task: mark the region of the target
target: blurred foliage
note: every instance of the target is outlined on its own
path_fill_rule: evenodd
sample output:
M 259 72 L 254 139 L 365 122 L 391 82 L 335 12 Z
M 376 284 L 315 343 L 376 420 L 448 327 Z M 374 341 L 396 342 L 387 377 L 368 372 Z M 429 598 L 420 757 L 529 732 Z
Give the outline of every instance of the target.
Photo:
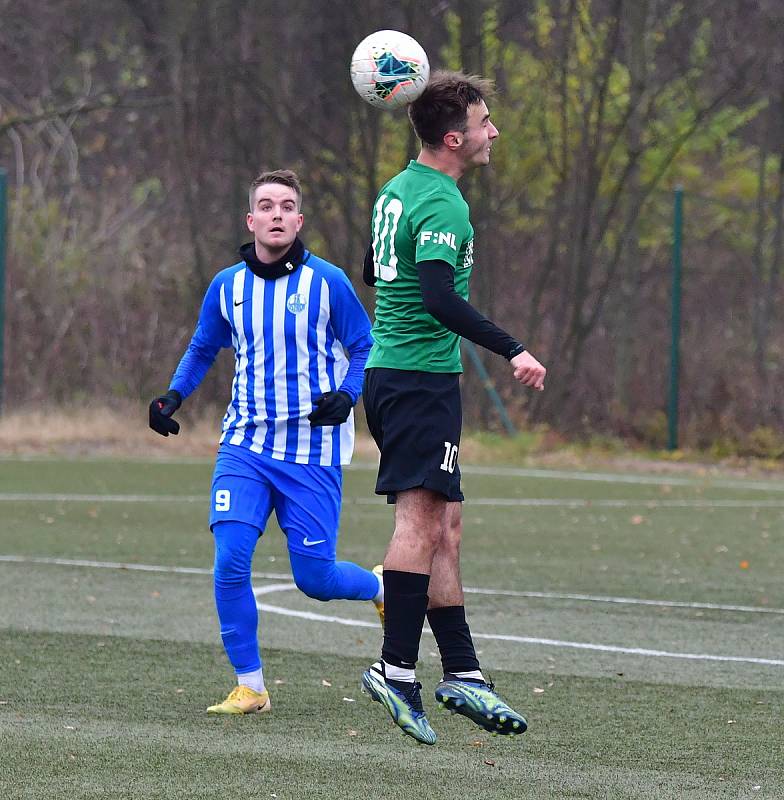
M 164 387 L 191 333 L 206 284 L 218 269 L 236 260 L 236 247 L 248 236 L 244 223 L 246 186 L 260 169 L 287 166 L 300 172 L 304 185 L 305 241 L 321 255 L 344 267 L 370 309 L 373 295 L 359 280 L 375 192 L 418 151 L 405 115 L 382 113 L 360 102 L 349 83 L 347 63 L 354 46 L 369 31 L 386 27 L 407 30 L 423 44 L 434 68 L 462 68 L 494 79 L 498 92 L 488 105 L 502 135 L 493 149 L 492 166 L 462 181 L 478 235 L 472 296 L 481 310 L 524 341 L 549 367 L 548 390 L 537 398 L 518 391 L 503 360 L 485 355 L 485 362 L 518 428 L 529 426 L 547 441 L 576 434 L 662 447 L 668 370 L 672 188 L 681 183 L 686 191 L 681 422 L 687 444 L 779 458 L 774 432 L 784 427 L 780 390 L 784 336 L 780 313 L 784 176 L 784 44 L 776 33 L 784 12 L 776 0 L 697 0 L 667 4 L 656 0 L 457 0 L 426 8 L 408 0 L 399 3 L 298 0 L 282 8 L 263 0 L 226 0 L 218 4 L 111 0 L 99 7 L 84 0 L 0 0 L 0 161 L 10 174 L 6 395 L 11 404 L 77 400 L 93 393 L 144 399 Z M 471 368 L 466 375 L 466 422 L 495 434 L 500 427 Z M 222 362 L 201 388 L 196 404 L 226 399 L 231 365 Z

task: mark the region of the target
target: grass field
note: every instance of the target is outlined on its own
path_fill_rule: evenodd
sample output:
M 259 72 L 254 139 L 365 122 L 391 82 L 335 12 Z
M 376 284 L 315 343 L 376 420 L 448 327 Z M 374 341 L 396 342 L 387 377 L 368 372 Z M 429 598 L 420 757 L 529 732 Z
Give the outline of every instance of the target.
M 419 673 L 438 744 L 427 749 L 400 735 L 383 710 L 358 692 L 359 672 L 379 653 L 380 631 L 371 604 L 310 601 L 291 585 L 283 536 L 273 523 L 259 544 L 255 564 L 265 670 L 274 713 L 239 719 L 207 718 L 202 709 L 223 697 L 233 681 L 220 644 L 211 593 L 211 540 L 206 521 L 211 462 L 6 460 L 0 463 L 0 797 L 4 798 L 396 798 L 784 798 L 784 485 L 772 481 L 644 475 L 596 475 L 502 469 L 467 469 L 463 568 L 469 616 L 483 663 L 506 698 L 529 717 L 530 730 L 514 740 L 489 736 L 461 717 L 439 714 L 431 693 L 439 674 L 432 636 L 424 636 Z M 347 470 L 340 556 L 369 566 L 380 561 L 391 530 L 391 510 L 372 495 L 372 467 Z

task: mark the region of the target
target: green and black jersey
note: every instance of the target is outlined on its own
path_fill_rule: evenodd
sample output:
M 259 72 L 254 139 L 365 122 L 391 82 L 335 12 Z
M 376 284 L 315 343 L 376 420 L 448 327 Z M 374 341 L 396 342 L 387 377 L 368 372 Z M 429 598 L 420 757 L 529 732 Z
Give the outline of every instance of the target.
M 431 260 L 445 261 L 455 268 L 454 282 L 455 292 L 467 301 L 469 280 L 473 264 L 473 230 L 469 218 L 469 208 L 452 177 L 412 160 L 406 169 L 389 181 L 381 190 L 375 203 L 371 230 L 376 287 L 375 322 L 372 329 L 374 344 L 366 366 L 441 373 L 462 373 L 459 344 L 460 336 L 445 327 L 425 310 L 416 263 Z

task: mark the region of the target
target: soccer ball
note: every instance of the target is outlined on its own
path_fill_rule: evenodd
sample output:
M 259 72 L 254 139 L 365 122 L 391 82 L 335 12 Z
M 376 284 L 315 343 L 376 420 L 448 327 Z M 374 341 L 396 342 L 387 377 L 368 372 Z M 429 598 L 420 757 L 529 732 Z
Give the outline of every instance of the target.
M 375 107 L 391 109 L 401 108 L 417 99 L 423 92 L 429 79 L 430 69 L 426 53 L 416 40 L 404 33 L 392 30 L 382 30 L 371 34 L 359 43 L 352 57 L 350 71 L 352 82 L 361 98 Z

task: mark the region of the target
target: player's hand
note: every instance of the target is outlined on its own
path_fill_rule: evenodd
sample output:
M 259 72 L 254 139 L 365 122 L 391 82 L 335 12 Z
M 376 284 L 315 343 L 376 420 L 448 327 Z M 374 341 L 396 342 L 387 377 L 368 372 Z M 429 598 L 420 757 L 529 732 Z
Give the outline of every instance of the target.
M 544 382 L 546 371 L 545 367 L 527 351 L 523 351 L 509 361 L 512 366 L 514 371 L 514 378 L 519 381 L 524 385 L 540 391 L 544 391 Z
M 163 436 L 169 436 L 169 434 L 178 435 L 180 428 L 179 423 L 172 418 L 173 413 L 182 405 L 182 398 L 179 392 L 175 390 L 171 390 L 163 395 L 155 398 L 151 403 L 149 409 L 149 427 Z
M 342 424 L 347 420 L 354 403 L 348 393 L 341 391 L 335 391 L 326 393 L 314 401 L 314 409 L 308 417 L 312 427 L 330 426 Z

